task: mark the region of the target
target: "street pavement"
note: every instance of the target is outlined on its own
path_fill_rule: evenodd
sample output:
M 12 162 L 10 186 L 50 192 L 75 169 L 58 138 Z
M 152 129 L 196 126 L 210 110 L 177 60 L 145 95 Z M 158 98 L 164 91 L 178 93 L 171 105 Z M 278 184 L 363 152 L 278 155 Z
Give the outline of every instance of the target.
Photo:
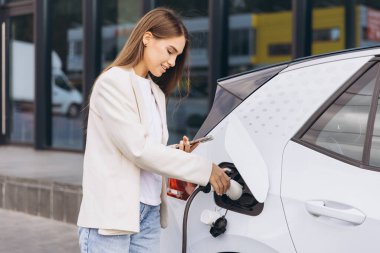
M 54 220 L 8 210 L 0 209 L 0 253 L 64 253 L 79 253 L 79 250 L 77 234 L 77 226 L 56 221 Z

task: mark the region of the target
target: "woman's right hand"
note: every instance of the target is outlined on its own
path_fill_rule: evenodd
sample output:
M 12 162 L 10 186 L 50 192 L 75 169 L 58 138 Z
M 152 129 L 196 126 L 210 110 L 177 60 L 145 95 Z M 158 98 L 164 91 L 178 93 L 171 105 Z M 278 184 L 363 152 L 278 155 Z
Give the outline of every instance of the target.
M 214 190 L 218 195 L 222 195 L 229 189 L 230 185 L 230 177 L 228 177 L 224 170 L 218 166 L 214 164 L 212 166 L 212 170 L 209 182 L 212 186 Z

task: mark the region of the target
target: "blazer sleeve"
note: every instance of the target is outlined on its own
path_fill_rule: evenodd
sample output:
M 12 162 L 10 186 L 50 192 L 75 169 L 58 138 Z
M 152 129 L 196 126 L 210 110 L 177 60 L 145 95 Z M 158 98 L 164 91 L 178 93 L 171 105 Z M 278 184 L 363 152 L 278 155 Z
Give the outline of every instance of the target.
M 140 122 L 138 107 L 135 98 L 134 91 L 130 82 L 129 78 L 120 78 L 120 76 L 113 76 L 107 72 L 99 77 L 95 84 L 94 92 L 91 97 L 90 106 L 95 108 L 101 118 L 108 136 L 113 144 L 118 148 L 123 155 L 141 169 L 167 176 L 191 182 L 202 185 L 206 185 L 210 178 L 212 167 L 212 162 L 200 156 L 168 147 L 162 144 L 153 142 L 148 136 L 144 126 Z

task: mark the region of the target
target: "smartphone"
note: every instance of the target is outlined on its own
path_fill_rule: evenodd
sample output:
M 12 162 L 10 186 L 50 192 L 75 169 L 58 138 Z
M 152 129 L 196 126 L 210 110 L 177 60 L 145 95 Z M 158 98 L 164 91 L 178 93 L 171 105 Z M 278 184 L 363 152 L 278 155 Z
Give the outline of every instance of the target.
M 199 143 L 203 143 L 213 140 L 213 136 L 212 135 L 208 135 L 208 136 L 203 137 L 190 141 L 190 145 L 193 145 Z
M 203 143 L 213 140 L 213 136 L 212 135 L 208 135 L 204 137 L 203 137 L 190 141 L 190 145 L 193 145 L 199 143 Z M 179 144 L 175 144 L 170 146 L 173 147 L 177 149 L 179 148 Z

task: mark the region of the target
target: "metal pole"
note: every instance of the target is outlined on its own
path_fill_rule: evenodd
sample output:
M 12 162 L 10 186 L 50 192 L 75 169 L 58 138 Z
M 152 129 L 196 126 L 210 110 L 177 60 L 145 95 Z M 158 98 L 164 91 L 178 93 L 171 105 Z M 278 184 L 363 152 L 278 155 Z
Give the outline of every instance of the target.
M 345 3 L 345 48 L 352 48 L 356 47 L 356 28 L 357 30 L 356 22 L 355 3 L 357 2 L 354 0 L 346 0 Z
M 52 107 L 51 89 L 51 27 L 51 0 L 36 0 L 34 17 L 35 21 L 34 33 L 35 47 L 35 116 L 35 121 L 34 125 L 35 131 L 35 143 L 34 145 L 36 149 L 43 149 L 51 145 L 52 127 L 51 111 Z
M 209 74 L 208 78 L 209 94 L 209 109 L 212 106 L 214 98 L 217 85 L 217 79 L 228 75 L 228 33 L 229 29 L 228 20 L 228 0 L 209 0 L 209 22 L 208 45 L 209 68 L 208 72 Z
M 292 0 L 292 4 L 293 22 L 292 26 L 293 30 L 292 35 L 292 54 L 294 59 L 311 55 L 312 37 L 312 0 Z

